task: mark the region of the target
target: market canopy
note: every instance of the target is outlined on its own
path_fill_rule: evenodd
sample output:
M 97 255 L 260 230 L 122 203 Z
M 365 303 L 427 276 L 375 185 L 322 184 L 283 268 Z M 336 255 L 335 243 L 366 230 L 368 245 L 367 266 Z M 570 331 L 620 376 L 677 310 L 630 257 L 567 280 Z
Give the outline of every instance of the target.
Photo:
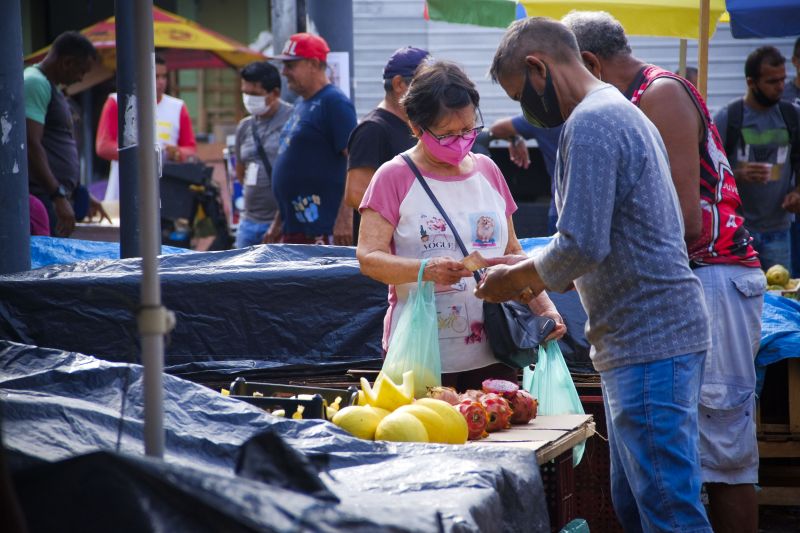
M 559 19 L 573 10 L 607 11 L 620 21 L 628 35 L 685 38 L 697 39 L 699 35 L 701 0 L 488 0 L 474 0 L 467 4 L 462 0 L 426 0 L 426 19 L 498 27 L 505 27 L 515 19 L 527 16 L 544 16 Z M 710 0 L 709 20 L 717 21 L 725 10 L 725 0 Z M 714 34 L 717 24 L 709 24 L 708 37 Z M 797 2 L 797 0 L 776 0 L 783 3 Z M 760 0 L 751 0 L 750 3 L 756 3 Z
M 169 69 L 217 68 L 229 66 L 239 68 L 253 61 L 264 60 L 265 56 L 241 43 L 208 29 L 190 20 L 154 6 L 153 15 L 154 46 L 167 63 Z M 112 16 L 80 31 L 97 47 L 101 63 L 76 87 L 70 87 L 70 93 L 77 92 L 110 77 L 116 68 L 116 38 L 115 17 Z M 49 45 L 29 55 L 24 59 L 27 64 L 41 61 L 49 49 Z
M 800 1 L 796 0 L 726 0 L 727 8 L 730 15 L 731 31 L 734 38 L 790 37 L 791 36 L 800 35 Z

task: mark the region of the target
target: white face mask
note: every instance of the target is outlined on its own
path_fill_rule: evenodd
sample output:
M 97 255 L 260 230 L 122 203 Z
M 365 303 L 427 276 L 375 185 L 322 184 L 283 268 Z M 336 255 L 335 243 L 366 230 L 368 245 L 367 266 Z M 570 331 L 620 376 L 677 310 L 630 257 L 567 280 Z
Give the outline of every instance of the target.
M 242 94 L 243 105 L 248 112 L 249 113 L 254 116 L 258 116 L 262 115 L 268 111 L 269 107 L 266 103 L 265 96 L 256 95 Z

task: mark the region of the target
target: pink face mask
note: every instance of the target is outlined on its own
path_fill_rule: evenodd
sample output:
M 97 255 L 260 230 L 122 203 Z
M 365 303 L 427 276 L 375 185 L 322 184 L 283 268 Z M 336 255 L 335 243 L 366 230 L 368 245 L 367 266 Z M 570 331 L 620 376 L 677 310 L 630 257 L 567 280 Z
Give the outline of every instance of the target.
M 457 167 L 471 149 L 478 134 L 477 130 L 461 135 L 448 136 L 440 141 L 424 128 L 421 139 L 425 146 L 434 158 Z

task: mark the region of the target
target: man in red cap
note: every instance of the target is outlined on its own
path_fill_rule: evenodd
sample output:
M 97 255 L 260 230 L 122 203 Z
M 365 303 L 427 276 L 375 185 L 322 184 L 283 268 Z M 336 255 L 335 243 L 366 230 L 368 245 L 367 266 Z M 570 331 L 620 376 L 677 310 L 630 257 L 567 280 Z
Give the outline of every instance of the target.
M 272 58 L 283 62 L 282 74 L 286 78 L 288 87 L 302 98 L 296 102 L 293 113 L 283 128 L 277 157 L 273 166 L 272 185 L 279 212 L 263 241 L 302 244 L 350 244 L 352 240 L 352 213 L 342 201 L 344 192 L 348 138 L 356 123 L 356 114 L 352 102 L 329 79 L 326 72 L 329 47 L 322 37 L 306 33 L 298 33 L 290 37 L 281 54 Z
M 430 60 L 429 52 L 416 47 L 406 46 L 395 51 L 389 59 L 383 71 L 383 81 L 385 96 L 375 109 L 367 114 L 352 133 L 348 145 L 348 168 L 344 202 L 349 206 L 357 210 L 374 173 L 385 162 L 414 146 L 417 140 L 413 135 L 409 127 L 407 114 L 399 102 L 406 92 L 413 76 L 420 64 Z

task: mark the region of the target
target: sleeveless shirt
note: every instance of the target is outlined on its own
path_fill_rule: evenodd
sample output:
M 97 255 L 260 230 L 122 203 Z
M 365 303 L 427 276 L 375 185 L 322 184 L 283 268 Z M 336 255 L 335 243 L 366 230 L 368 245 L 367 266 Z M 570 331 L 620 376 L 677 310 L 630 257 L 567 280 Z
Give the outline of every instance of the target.
M 641 70 L 625 94 L 633 104 L 639 106 L 642 95 L 655 80 L 662 78 L 672 78 L 679 82 L 689 94 L 703 118 L 705 138 L 700 144 L 700 198 L 702 213 L 702 231 L 700 237 L 687 247 L 692 268 L 714 264 L 739 264 L 750 267 L 760 267 L 759 257 L 751 245 L 752 238 L 745 227 L 741 201 L 731 166 L 728 161 L 720 136 L 701 95 L 688 81 L 670 72 L 653 65 L 648 65 Z

